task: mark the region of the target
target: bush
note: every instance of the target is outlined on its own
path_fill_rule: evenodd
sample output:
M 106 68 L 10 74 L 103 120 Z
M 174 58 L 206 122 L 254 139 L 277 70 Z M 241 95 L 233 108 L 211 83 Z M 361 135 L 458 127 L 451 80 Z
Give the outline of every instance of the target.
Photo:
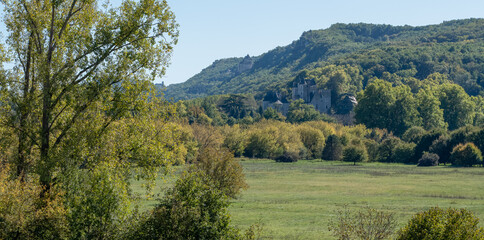
M 325 147 L 322 154 L 322 158 L 325 160 L 341 160 L 342 156 L 343 146 L 341 139 L 341 138 L 336 135 L 331 135 L 327 138 Z
M 424 152 L 423 156 L 420 158 L 417 166 L 437 166 L 439 163 L 439 156 L 436 154 L 432 153 Z
M 402 240 L 440 239 L 464 240 L 477 239 L 484 239 L 484 231 L 482 228 L 478 227 L 479 219 L 473 215 L 473 213 L 465 209 L 458 209 L 450 208 L 445 210 L 438 207 L 435 207 L 423 212 L 418 213 L 412 217 L 405 227 L 399 230 L 397 239 Z
M 354 239 L 352 238 L 368 240 L 369 239 L 384 239 L 393 234 L 393 230 L 395 226 L 395 222 L 393 214 L 368 207 L 364 210 L 360 210 L 356 212 L 349 210 L 346 206 L 342 209 L 337 211 L 335 220 L 331 219 L 329 225 L 329 231 L 331 231 L 333 236 L 341 240 Z
M 301 140 L 305 147 L 308 151 L 308 154 L 310 158 L 315 159 L 321 158 L 321 155 L 324 148 L 325 143 L 325 139 L 323 133 L 319 130 L 315 128 L 311 127 L 307 125 L 302 125 L 297 127 L 297 131 L 299 134 Z
M 275 159 L 278 162 L 297 162 L 300 158 L 299 154 L 294 152 L 285 152 L 284 154 Z
M 351 145 L 351 146 L 346 147 L 343 152 L 343 156 L 342 160 L 346 162 L 353 162 L 355 166 L 356 164 L 356 162 L 365 162 L 369 159 L 368 158 L 366 151 L 364 147 Z
M 480 150 L 472 143 L 467 143 L 465 144 L 460 144 L 455 147 L 452 152 L 450 157 L 453 164 L 460 166 L 466 166 L 470 167 L 477 164 L 481 164 L 482 162 L 482 155 Z
M 132 235 L 132 239 L 220 239 L 237 239 L 239 234 L 238 230 L 230 225 L 230 216 L 227 211 L 229 203 L 227 196 L 221 191 L 212 185 L 212 181 L 207 178 L 207 175 L 201 172 L 185 173 L 167 193 L 160 203 L 147 218 Z
M 242 189 L 247 189 L 248 185 L 246 184 L 242 166 L 239 163 L 227 149 L 223 149 L 205 148 L 199 155 L 196 163 L 192 165 L 191 172 L 195 172 L 199 171 L 205 173 L 208 179 L 210 179 L 215 187 L 229 197 L 234 198 L 239 194 Z
M 63 203 L 62 194 L 55 191 L 58 189 L 52 189 L 46 193 L 38 182 L 26 178 L 24 182 L 19 179 L 9 179 L 9 173 L 10 169 L 8 164 L 0 167 L 0 239 L 63 239 L 67 237 L 68 227 L 66 217 L 66 209 Z M 42 192 L 43 198 L 40 197 Z

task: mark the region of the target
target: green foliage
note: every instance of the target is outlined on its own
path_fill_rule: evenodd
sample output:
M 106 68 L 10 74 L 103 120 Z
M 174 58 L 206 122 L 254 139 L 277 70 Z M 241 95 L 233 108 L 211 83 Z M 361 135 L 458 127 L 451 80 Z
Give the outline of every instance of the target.
M 268 107 L 263 113 L 263 117 L 268 120 L 273 120 L 284 121 L 286 118 L 279 112 L 271 107 Z
M 426 134 L 426 131 L 422 127 L 414 126 L 405 131 L 405 132 L 402 136 L 402 140 L 409 142 L 417 143 L 421 140 L 422 136 Z
M 326 140 L 326 143 L 324 149 L 322 153 L 322 158 L 325 160 L 339 160 L 342 158 L 343 150 L 343 144 L 341 139 L 339 136 L 332 134 L 334 135 L 329 135 Z
M 45 194 L 41 198 L 42 187 L 39 182 L 32 179 L 10 179 L 10 167 L 7 165 L 2 165 L 0 172 L 0 239 L 67 239 L 69 235 L 66 215 L 67 211 L 63 203 L 63 196 L 59 189 L 52 189 L 49 194 Z
M 484 239 L 484 229 L 478 227 L 479 219 L 475 217 L 473 213 L 465 209 L 453 209 L 455 208 L 443 209 L 435 207 L 426 211 L 418 213 L 410 220 L 404 228 L 400 229 L 397 239 L 413 240 L 430 239 L 451 239 L 455 240 L 480 239 Z
M 216 188 L 206 174 L 202 172 L 194 172 L 190 173 L 184 173 L 172 189 L 168 191 L 157 207 L 153 211 L 151 215 L 139 226 L 138 230 L 132 237 L 135 239 L 158 239 L 162 238 L 173 239 L 236 239 L 238 235 L 238 230 L 230 225 L 230 216 L 227 211 L 229 203 L 227 198 L 222 191 Z
M 329 231 L 331 231 L 333 236 L 341 240 L 353 239 L 376 240 L 386 239 L 393 234 L 393 230 L 395 227 L 395 222 L 393 214 L 368 207 L 363 210 L 359 210 L 355 212 L 350 211 L 346 205 L 344 208 L 337 211 L 336 214 L 336 219 L 332 219 L 329 226 Z
M 223 143 L 222 146 L 227 148 L 228 149 L 233 152 L 235 157 L 240 157 L 244 153 L 247 143 L 247 137 L 243 132 L 239 125 L 236 124 L 231 127 L 227 126 L 223 129 L 224 133 L 223 134 L 225 138 Z
M 396 85 L 405 84 L 411 87 L 413 93 L 417 93 L 422 85 L 441 84 L 452 81 L 462 86 L 468 94 L 475 96 L 483 89 L 481 72 L 484 60 L 481 53 L 484 49 L 483 36 L 479 33 L 483 23 L 483 19 L 467 19 L 445 22 L 441 24 L 416 27 L 367 24 L 334 24 L 329 29 L 305 31 L 299 39 L 287 46 L 279 47 L 253 58 L 254 65 L 250 72 L 238 73 L 236 68 L 243 58 L 233 58 L 218 60 L 184 83 L 170 85 L 167 89 L 167 97 L 176 99 L 195 98 L 210 95 L 232 93 L 254 93 L 263 94 L 263 92 L 287 85 L 287 79 L 291 79 L 298 75 L 301 70 L 314 71 L 310 75 L 319 81 L 321 86 L 333 90 L 333 97 L 337 98 L 339 93 L 356 93 L 373 78 L 382 78 Z
M 238 161 L 234 159 L 233 154 L 226 149 L 205 148 L 199 154 L 196 162 L 189 171 L 196 172 L 200 172 L 204 173 L 214 186 L 226 196 L 234 198 L 239 194 L 242 189 L 246 189 L 249 187 L 245 182 L 245 176 L 242 168 Z
M 483 160 L 482 154 L 480 150 L 472 143 L 468 143 L 464 144 L 460 144 L 453 148 L 450 158 L 452 163 L 459 166 L 466 166 L 470 167 L 477 164 L 481 164 Z
M 317 159 L 321 158 L 321 155 L 325 145 L 325 138 L 322 132 L 319 130 L 308 125 L 301 125 L 297 127 L 297 131 L 299 134 L 301 140 L 304 145 L 308 151 L 308 157 L 309 157 L 313 159 Z
M 300 99 L 298 99 L 291 102 L 287 115 L 287 121 L 291 123 L 302 123 L 300 122 L 319 120 L 320 116 L 320 114 L 316 109 L 315 110 L 313 105 L 309 105 L 304 103 L 304 100 Z
M 444 120 L 444 111 L 440 107 L 441 103 L 438 98 L 434 95 L 435 93 L 429 88 L 424 89 L 420 89 L 416 95 L 417 103 L 417 109 L 419 113 L 422 120 L 422 126 L 425 130 L 442 129 L 446 129 L 448 124 Z
M 421 119 L 417 110 L 417 103 L 411 92 L 409 87 L 403 86 L 393 88 L 390 83 L 377 79 L 368 85 L 365 90 L 358 95 L 358 101 L 359 103 L 355 109 L 355 118 L 358 123 L 362 123 L 371 128 L 377 127 L 380 128 L 385 128 L 399 136 L 403 134 L 409 127 L 421 125 Z
M 439 163 L 439 157 L 437 154 L 425 152 L 424 153 L 420 159 L 419 159 L 417 167 L 418 166 L 437 166 Z
M 463 88 L 455 84 L 443 84 L 438 89 L 439 99 L 441 103 L 441 107 L 443 110 L 443 115 L 445 120 L 449 125 L 449 129 L 452 130 L 462 127 L 468 124 L 472 124 L 475 114 L 474 110 L 475 106 L 468 95 L 465 92 Z
M 356 162 L 365 162 L 368 160 L 368 156 L 364 147 L 351 145 L 344 148 L 343 153 L 342 161 L 349 162 L 353 162 L 355 166 L 356 164 Z

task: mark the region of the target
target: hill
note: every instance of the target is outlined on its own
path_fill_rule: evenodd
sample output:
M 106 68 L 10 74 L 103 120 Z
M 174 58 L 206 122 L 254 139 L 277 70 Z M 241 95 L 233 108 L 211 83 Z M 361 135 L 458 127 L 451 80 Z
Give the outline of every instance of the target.
M 332 65 L 341 66 L 350 66 L 357 69 L 357 74 L 362 77 L 361 83 L 363 88 L 369 80 L 376 77 L 398 84 L 402 83 L 406 84 L 427 78 L 430 74 L 437 73 L 462 86 L 470 96 L 483 94 L 484 82 L 484 19 L 449 20 L 440 24 L 419 27 L 382 25 L 360 23 L 356 24 L 334 24 L 330 28 L 321 30 L 311 30 L 303 33 L 299 39 L 284 47 L 278 47 L 259 56 L 242 58 L 230 58 L 218 60 L 185 82 L 167 86 L 165 94 L 166 98 L 181 99 L 190 99 L 212 95 L 234 93 L 252 93 L 261 98 L 263 93 L 268 90 L 284 88 L 302 70 L 314 70 Z

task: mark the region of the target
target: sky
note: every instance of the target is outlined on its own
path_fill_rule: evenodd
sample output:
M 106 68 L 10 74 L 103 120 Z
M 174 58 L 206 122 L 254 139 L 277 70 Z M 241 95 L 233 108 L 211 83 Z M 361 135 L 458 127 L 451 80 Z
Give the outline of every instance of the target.
M 167 0 L 179 24 L 180 35 L 178 43 L 174 48 L 171 64 L 168 68 L 165 76 L 154 81 L 160 84 L 163 80 L 166 85 L 183 82 L 207 67 L 217 59 L 260 55 L 278 46 L 285 46 L 298 39 L 304 31 L 329 28 L 333 23 L 366 23 L 419 26 L 440 23 L 447 20 L 470 18 L 484 18 L 484 0 L 400 0 L 396 1 L 386 0 L 296 0 L 197 0 Z M 5 40 L 5 27 L 0 24 L 0 33 L 4 33 L 1 42 Z M 122 0 L 110 0 L 115 3 Z

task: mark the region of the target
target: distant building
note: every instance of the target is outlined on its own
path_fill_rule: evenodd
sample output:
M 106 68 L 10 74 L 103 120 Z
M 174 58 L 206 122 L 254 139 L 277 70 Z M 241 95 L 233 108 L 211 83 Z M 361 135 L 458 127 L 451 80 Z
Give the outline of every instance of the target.
M 317 85 L 313 79 L 308 79 L 300 78 L 299 80 L 297 79 L 294 81 L 292 91 L 292 99 L 294 100 L 299 99 L 303 99 L 306 104 L 314 105 L 312 106 L 321 113 L 329 113 L 331 106 L 331 90 L 318 89 Z
M 242 73 L 247 71 L 251 69 L 252 69 L 253 65 L 253 61 L 251 57 L 248 55 L 246 56 L 245 56 L 243 60 L 239 63 L 238 68 L 238 73 Z
M 280 112 L 284 115 L 288 114 L 289 107 L 289 103 L 286 98 L 282 98 L 280 94 L 276 92 L 271 91 L 267 93 L 266 94 L 262 103 L 262 107 L 264 111 L 268 108 L 270 107 Z

